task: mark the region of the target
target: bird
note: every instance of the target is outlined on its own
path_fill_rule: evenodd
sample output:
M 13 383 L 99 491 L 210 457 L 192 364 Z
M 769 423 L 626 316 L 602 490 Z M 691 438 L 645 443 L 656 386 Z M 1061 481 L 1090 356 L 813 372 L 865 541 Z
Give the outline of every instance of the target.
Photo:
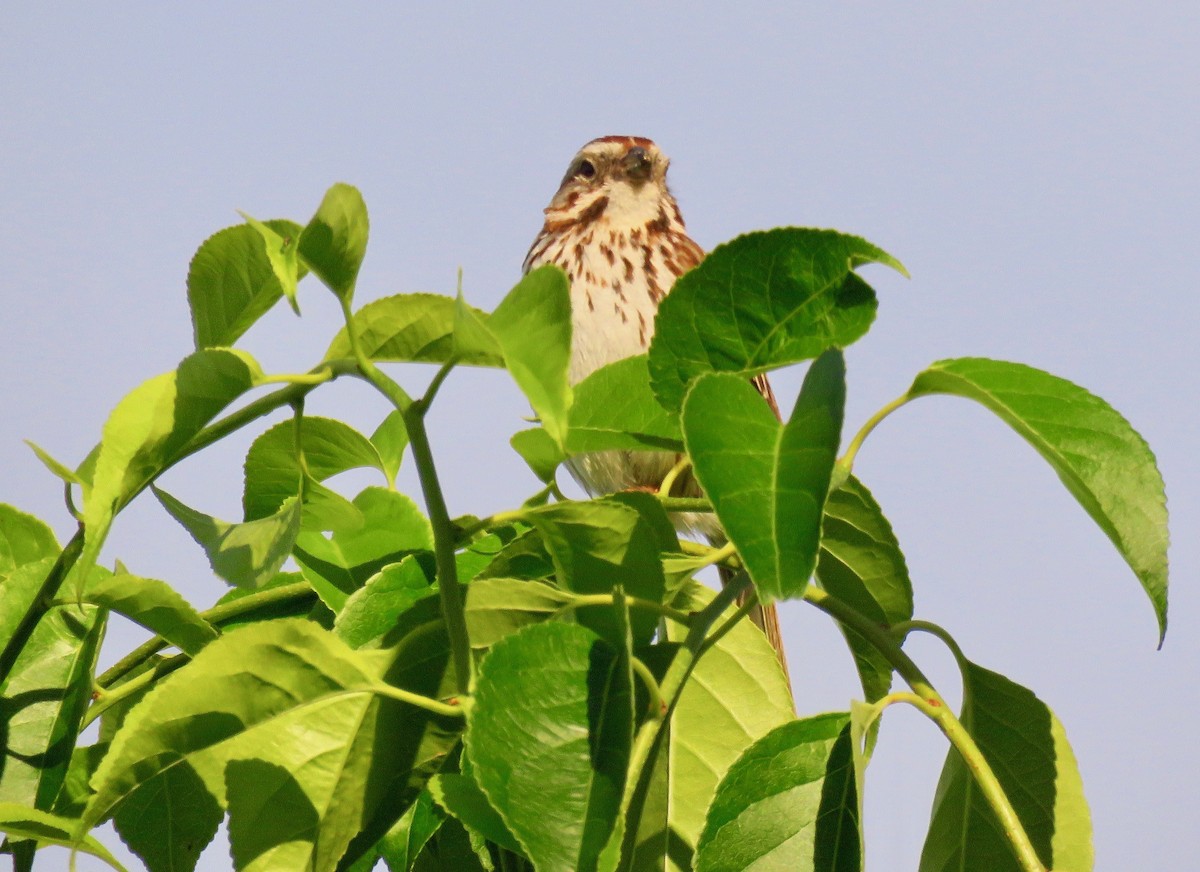
M 568 378 L 573 385 L 605 365 L 646 352 L 652 339 L 657 308 L 680 276 L 703 260 L 705 251 L 689 236 L 679 207 L 666 182 L 670 160 L 651 139 L 635 136 L 609 135 L 587 142 L 573 158 L 544 214 L 544 221 L 523 262 L 524 273 L 546 264 L 558 265 L 569 277 L 573 332 Z M 628 490 L 657 490 L 680 458 L 668 452 L 606 451 L 570 457 L 568 467 L 581 486 L 593 496 Z M 774 648 L 786 676 L 787 666 L 776 607 L 771 604 L 756 606 L 749 615 Z M 707 536 L 714 544 L 726 541 L 719 523 L 711 512 L 675 516 L 677 526 Z M 688 470 L 678 477 L 671 493 L 682 496 L 702 496 L 701 488 Z M 778 406 L 764 374 L 752 380 L 778 417 Z M 733 576 L 724 570 L 721 583 L 727 583 Z

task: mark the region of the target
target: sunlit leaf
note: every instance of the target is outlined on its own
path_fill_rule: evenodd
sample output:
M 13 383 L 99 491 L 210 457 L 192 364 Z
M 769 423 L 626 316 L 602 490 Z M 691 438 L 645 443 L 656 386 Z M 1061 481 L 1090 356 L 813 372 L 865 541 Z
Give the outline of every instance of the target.
M 187 654 L 194 655 L 204 646 L 217 637 L 216 631 L 174 588 L 162 581 L 121 573 L 104 576 L 89 582 L 84 592 L 85 600 L 123 615 L 161 637 Z
M 456 301 L 449 297 L 421 293 L 390 296 L 366 304 L 353 314 L 353 322 L 364 354 L 370 359 L 381 361 L 443 363 L 453 359 L 464 364 L 480 366 L 504 367 L 504 357 L 497 349 L 477 347 L 456 350 L 454 343 L 456 308 Z M 325 359 L 330 360 L 354 356 L 344 327 L 336 336 L 325 355 Z
M 641 355 L 621 360 L 598 369 L 575 386 L 574 400 L 569 417 L 570 428 L 566 447 L 572 454 L 611 449 L 681 451 L 683 444 L 678 415 L 667 411 L 656 400 L 650 388 L 646 355 Z
M 276 234 L 275 250 L 270 253 L 265 233 L 248 224 L 238 225 L 221 230 L 205 241 L 196 252 L 189 266 L 187 288 L 196 348 L 200 349 L 231 345 L 280 299 L 287 289 L 274 260 L 280 259 L 285 283 L 288 277 L 286 240 L 290 240 L 294 259 L 294 246 L 300 231 L 300 226 L 288 220 L 270 220 L 260 224 L 268 233 Z M 291 291 L 300 273 L 300 267 L 290 271 Z
M 548 872 L 592 869 L 616 819 L 630 748 L 616 739 L 612 719 L 623 720 L 629 733 L 632 723 L 632 698 L 626 670 L 619 669 L 620 657 L 595 634 L 577 625 L 553 623 L 528 627 L 494 645 L 481 665 L 466 741 L 478 784 L 538 869 Z
M 0 504 L 0 582 L 18 567 L 47 557 L 56 556 L 61 549 L 51 528 L 35 516 L 23 512 L 7 504 Z
M 544 266 L 530 272 L 513 288 L 487 320 L 488 328 L 497 341 L 504 355 L 505 365 L 541 420 L 542 425 L 559 447 L 565 445 L 568 426 L 567 417 L 573 394 L 567 378 L 571 351 L 571 313 L 569 283 L 565 273 L 556 266 Z
M 861 238 L 832 231 L 802 228 L 781 228 L 747 234 L 714 249 L 697 267 L 681 276 L 660 306 L 649 354 L 649 370 L 655 395 L 667 409 L 680 409 L 689 383 L 706 372 L 728 372 L 752 376 L 783 365 L 816 357 L 830 347 L 844 348 L 862 336 L 874 320 L 877 304 L 874 290 L 853 271 L 859 264 L 882 263 L 904 273 L 902 265 L 888 254 Z
M 1168 534 L 1164 485 L 1151 450 L 1126 419 L 1103 400 L 1071 382 L 1022 364 L 978 358 L 962 358 L 937 362 L 917 376 L 908 395 L 949 394 L 975 399 L 1001 418 L 1037 450 L 1058 474 L 1066 487 L 1111 540 L 1142 583 L 1152 603 L 1159 624 L 1160 645 L 1166 630 L 1168 574 L 1167 558 Z
M 790 420 L 783 426 L 754 386 L 740 376 L 713 373 L 698 380 L 687 395 L 682 416 L 685 438 L 695 473 L 729 537 L 738 550 L 762 599 L 800 597 L 816 564 L 823 511 L 839 442 L 845 395 L 843 356 L 837 351 L 829 351 L 811 365 Z
M 243 587 L 258 588 L 277 573 L 289 555 L 300 531 L 300 504 L 294 498 L 285 502 L 274 515 L 242 523 L 230 523 L 192 509 L 164 491 L 153 487 L 155 494 L 164 507 L 189 533 L 204 550 L 215 573 L 230 584 Z
M 262 222 L 244 213 L 240 213 L 246 221 L 262 238 L 267 256 L 276 280 L 294 312 L 298 315 L 300 311 L 296 297 L 296 287 L 298 280 L 307 270 L 300 265 L 298 254 L 299 226 L 288 222 L 288 227 L 280 227 L 279 232 L 268 223 Z
M 408 434 L 402 413 L 396 410 L 387 415 L 371 436 L 370 440 L 377 452 L 382 463 L 383 469 L 390 483 L 394 480 L 401 464 L 404 451 L 408 444 Z
M 99 858 L 112 868 L 124 872 L 126 870 L 99 841 L 90 835 L 78 840 L 74 834 L 77 821 L 10 802 L 0 802 L 0 832 L 7 834 L 11 840 L 34 840 L 40 845 L 56 845 L 77 849 L 82 852 Z
M 849 714 L 833 713 L 793 721 L 778 727 L 746 749 L 722 779 L 708 812 L 705 828 L 696 849 L 696 872 L 735 872 L 755 868 L 789 869 L 798 872 L 859 872 L 862 868 L 862 841 L 859 821 L 860 815 Z

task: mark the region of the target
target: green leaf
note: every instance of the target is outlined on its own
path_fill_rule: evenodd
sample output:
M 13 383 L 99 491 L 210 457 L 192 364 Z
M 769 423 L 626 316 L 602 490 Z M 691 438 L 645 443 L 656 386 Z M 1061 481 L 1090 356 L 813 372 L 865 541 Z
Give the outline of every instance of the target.
M 479 358 L 500 360 L 499 366 L 503 366 L 503 352 L 495 337 L 487 326 L 489 316 L 467 304 L 460 290 L 455 300 L 455 307 L 452 345 L 455 358 L 464 361 Z
M 558 446 L 565 446 L 572 395 L 568 377 L 571 349 L 571 312 L 569 282 L 564 272 L 556 266 L 548 265 L 531 271 L 511 290 L 486 322 L 503 352 L 506 367 L 529 401 L 544 427 Z
M 274 275 L 295 314 L 300 315 L 296 294 L 297 282 L 307 270 L 303 270 L 299 262 L 298 253 L 299 226 L 288 222 L 282 233 L 278 232 L 268 223 L 261 222 L 245 213 L 239 212 L 245 220 L 262 237 L 266 253 Z
M 300 256 L 313 273 L 347 305 L 352 298 L 359 270 L 364 257 L 368 238 L 369 224 L 365 203 L 358 189 L 343 183 L 337 183 L 328 189 L 314 216 L 300 234 L 298 250 Z
M 919 374 L 909 390 L 909 398 L 938 393 L 965 397 L 983 404 L 1016 431 L 1053 467 L 1067 488 L 1110 539 L 1142 583 L 1152 603 L 1160 627 L 1160 646 L 1166 631 L 1168 574 L 1167 556 L 1168 534 L 1164 486 L 1151 450 L 1129 422 L 1103 400 L 1071 382 L 1021 364 L 977 358 L 941 360 Z
M 202 244 L 191 261 L 187 279 L 187 291 L 197 349 L 231 345 L 279 300 L 287 288 L 286 260 L 289 240 L 293 246 L 300 233 L 300 226 L 287 220 L 271 220 L 260 225 L 275 236 L 277 241 L 269 241 L 266 234 L 250 224 L 237 225 L 219 231 Z M 290 275 L 292 294 L 299 273 L 294 268 Z M 283 283 L 275 261 L 284 260 Z
M 353 314 L 353 322 L 363 352 L 368 358 L 379 361 L 444 363 L 452 359 L 466 365 L 504 367 L 504 358 L 498 350 L 478 348 L 457 353 L 454 342 L 456 309 L 456 301 L 452 298 L 430 294 L 402 294 L 371 301 Z M 344 327 L 334 339 L 325 355 L 326 361 L 354 356 Z
M 87 547 L 80 564 L 93 564 L 116 509 L 176 459 L 189 441 L 230 403 L 254 386 L 262 374 L 256 362 L 243 352 L 227 349 L 210 349 L 193 353 L 182 361 L 177 370 L 150 379 L 124 397 L 110 415 L 104 427 L 91 486 L 85 498 L 84 520 L 87 532 Z
M 217 638 L 217 631 L 176 591 L 164 581 L 120 573 L 102 577 L 89 583 L 84 593 L 84 601 L 104 607 L 123 615 L 161 637 L 187 654 L 193 656 L 205 645 Z
M 195 771 L 187 765 L 179 765 L 164 770 L 138 787 L 116 810 L 113 823 L 122 840 L 146 865 L 150 872 L 193 872 L 201 854 L 214 837 L 225 814 Z
M 583 379 L 574 389 L 574 401 L 569 414 L 570 427 L 566 447 L 573 454 L 604 450 L 643 450 L 682 451 L 683 443 L 678 415 L 667 411 L 659 404 L 650 388 L 646 355 L 638 355 L 602 367 Z
M 406 424 L 400 411 L 395 410 L 385 417 L 370 439 L 378 454 L 390 486 L 394 481 L 400 467 L 404 451 L 409 442 Z
M 481 665 L 465 742 L 477 782 L 536 867 L 543 872 L 595 869 L 596 860 L 616 820 L 628 761 L 629 743 L 620 741 L 632 731 L 632 692 L 620 657 L 594 633 L 577 625 L 553 623 L 531 626 L 493 646 Z M 613 722 L 625 724 L 624 737 Z
M 56 459 L 32 440 L 24 439 L 25 444 L 34 452 L 36 456 L 51 473 L 67 484 L 84 484 L 82 478 L 74 471 Z
M 701 378 L 691 387 L 681 415 L 685 438 L 697 478 L 710 500 L 730 540 L 735 544 L 762 599 L 800 598 L 816 563 L 823 512 L 839 442 L 845 397 L 844 364 L 840 351 L 831 350 L 812 363 L 790 420 L 783 426 L 758 391 L 740 375 L 712 374 Z
M 540 427 L 519 431 L 511 437 L 510 444 L 542 482 L 547 483 L 554 481 L 558 466 L 565 460 L 565 454 L 546 430 Z
M 256 589 L 275 576 L 289 555 L 300 531 L 300 505 L 294 498 L 285 502 L 275 515 L 242 523 L 230 523 L 202 513 L 187 506 L 166 492 L 152 486 L 153 492 L 165 508 L 205 551 L 214 572 L 232 585 Z
M 247 522 L 275 514 L 284 501 L 299 494 L 302 475 L 296 456 L 296 420 L 290 419 L 278 423 L 257 438 L 246 455 L 244 466 L 245 483 L 243 497 L 243 508 Z M 310 476 L 319 482 L 345 471 L 357 468 L 372 468 L 385 471 L 384 461 L 373 442 L 349 426 L 337 420 L 320 417 L 304 416 L 300 424 L 300 444 Z
M 396 492 L 369 486 L 354 499 L 354 504 L 364 515 L 364 523 L 360 529 L 335 531 L 330 539 L 316 532 L 302 531 L 297 538 L 294 556 L 304 575 L 328 606 L 337 614 L 345 605 L 347 597 L 362 586 L 386 564 L 399 562 L 410 553 L 433 550 L 433 536 L 430 524 L 410 498 Z
M 964 682 L 964 701 L 960 719 L 991 766 L 1046 869 L 1092 870 L 1091 822 L 1076 761 L 1060 721 L 1030 690 L 971 662 L 960 659 Z M 981 869 L 998 872 L 1021 869 L 995 817 L 960 755 L 951 747 L 936 792 L 931 822 L 921 859 L 920 872 L 946 872 L 950 870 Z
M 18 567 L 58 554 L 61 549 L 51 528 L 35 516 L 23 512 L 7 504 L 0 504 L 0 583 Z
M 790 689 L 773 648 L 762 633 L 748 621 L 741 621 L 701 657 L 684 687 L 656 755 L 649 789 L 630 827 L 636 842 L 631 868 L 636 872 L 691 869 L 691 855 L 704 827 L 707 809 L 722 777 L 746 747 L 794 717 Z M 714 592 L 697 582 L 689 580 L 670 604 L 684 612 L 698 611 L 711 601 Z M 638 654 L 653 667 L 656 661 L 652 654 L 671 655 L 672 645 L 659 644 Z M 682 640 L 688 629 L 668 620 L 667 639 Z M 733 615 L 733 608 L 726 610 L 723 619 Z
M 869 490 L 853 476 L 830 494 L 825 507 L 817 577 L 824 589 L 876 623 L 887 626 L 910 620 L 913 614 L 912 588 L 905 560 L 891 527 Z M 893 670 L 889 661 L 869 642 L 853 630 L 840 625 L 853 654 L 867 701 L 874 702 L 889 693 Z
M 475 581 L 466 588 L 465 614 L 472 648 L 486 649 L 526 626 L 548 620 L 572 600 L 572 595 L 546 584 L 511 578 L 487 578 Z
M 696 849 L 696 872 L 738 872 L 753 868 L 789 869 L 800 872 L 858 872 L 862 869 L 862 843 L 859 824 L 859 807 L 849 714 L 831 713 L 794 721 L 776 728 L 746 750 L 730 768 L 722 780 L 708 812 L 705 828 Z
M 636 509 L 610 500 L 561 502 L 529 511 L 523 519 L 538 530 L 554 564 L 559 586 L 564 590 L 579 594 L 610 594 L 619 585 L 626 594 L 659 603 L 664 598 L 665 584 L 655 531 Z M 617 645 L 621 637 L 610 606 L 580 608 L 576 612 L 576 619 Z M 649 641 L 657 628 L 657 615 L 640 609 L 632 617 L 634 637 L 638 644 Z
M 448 656 L 444 635 L 422 635 L 409 644 L 368 657 L 352 651 L 331 634 L 304 620 L 282 620 L 239 628 L 209 645 L 188 665 L 164 679 L 132 710 L 92 781 L 96 792 L 83 818 L 89 828 L 106 817 L 145 783 L 179 767 L 190 767 L 211 796 L 220 804 L 230 801 L 230 836 L 236 865 L 241 869 L 290 868 L 334 869 L 353 837 L 385 807 L 394 808 L 398 797 L 410 803 L 433 767 L 455 739 L 454 727 L 408 704 L 378 697 L 374 689 L 384 682 L 426 695 L 439 695 L 445 685 Z
M 381 840 L 375 848 L 392 872 L 407 872 L 411 869 L 425 846 L 442 825 L 445 815 L 434 802 L 428 790 L 419 794 L 416 800 Z
M 13 840 L 35 840 L 40 846 L 55 845 L 77 849 L 82 852 L 97 857 L 114 869 L 125 872 L 124 868 L 99 841 L 90 835 L 77 839 L 75 835 L 76 821 L 14 803 L 0 801 L 0 831 L 6 834 Z
M 4 725 L 3 756 L 0 760 L 0 799 L 42 808 L 51 807 L 64 781 L 83 713 L 91 699 L 91 680 L 106 619 L 101 609 L 72 604 L 53 608 L 40 620 L 15 662 L 0 697 L 0 724 Z M 35 598 L 55 559 L 48 557 L 15 569 L 3 583 L 3 595 L 0 599 L 0 629 L 6 639 Z
M 382 636 L 395 626 L 397 617 L 419 600 L 437 594 L 437 588 L 431 585 L 435 571 L 432 554 L 424 551 L 406 556 L 399 562 L 384 567 L 347 598 L 335 621 L 335 632 L 349 645 L 358 648 Z
M 707 372 L 730 372 L 749 377 L 777 367 L 816 357 L 830 347 L 844 348 L 865 334 L 874 319 L 877 303 L 873 289 L 852 271 L 865 263 L 882 263 L 906 275 L 903 266 L 887 253 L 860 238 L 828 230 L 781 228 L 747 234 L 714 249 L 696 268 L 681 276 L 660 306 L 649 354 L 649 370 L 654 393 L 666 409 L 679 410 L 690 382 Z
M 301 529 L 308 531 L 326 531 L 351 532 L 360 529 L 365 522 L 364 516 L 352 502 L 337 492 L 327 487 L 310 477 L 305 477 L 302 496 Z
M 523 849 L 473 778 L 466 775 L 454 773 L 440 773 L 430 780 L 428 789 L 438 804 L 468 829 L 480 834 L 495 844 L 518 853 Z
M 555 565 L 538 530 L 528 530 L 519 535 L 500 550 L 486 567 L 478 574 L 478 578 L 513 578 L 527 580 L 536 580 L 547 579 L 555 574 Z

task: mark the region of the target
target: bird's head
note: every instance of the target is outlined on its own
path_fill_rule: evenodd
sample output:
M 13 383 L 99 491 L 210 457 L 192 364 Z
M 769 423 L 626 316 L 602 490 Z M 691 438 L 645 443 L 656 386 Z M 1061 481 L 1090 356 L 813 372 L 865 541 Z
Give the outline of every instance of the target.
M 631 229 L 641 227 L 661 216 L 666 206 L 673 212 L 674 202 L 667 187 L 666 178 L 669 161 L 654 142 L 646 138 L 627 136 L 605 136 L 589 142 L 573 158 L 555 196 L 547 210 L 547 215 L 565 213 L 582 222 L 589 223 L 603 219 L 610 227 Z

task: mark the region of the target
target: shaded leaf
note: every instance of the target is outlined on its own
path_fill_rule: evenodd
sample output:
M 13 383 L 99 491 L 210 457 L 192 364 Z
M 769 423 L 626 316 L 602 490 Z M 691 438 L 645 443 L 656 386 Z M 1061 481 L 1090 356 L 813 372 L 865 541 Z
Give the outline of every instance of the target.
M 487 649 L 502 639 L 531 624 L 543 622 L 557 613 L 573 599 L 571 595 L 547 584 L 510 578 L 488 578 L 475 581 L 465 590 L 465 612 L 471 646 L 476 649 Z
M 240 212 L 245 220 L 262 238 L 267 256 L 274 275 L 295 314 L 300 314 L 296 293 L 297 282 L 307 270 L 302 268 L 298 256 L 299 226 L 289 222 L 287 227 L 278 232 L 271 226 L 248 215 Z
M 204 550 L 215 573 L 230 584 L 256 589 L 275 576 L 289 555 L 300 531 L 300 504 L 293 498 L 284 502 L 276 514 L 243 523 L 230 523 L 192 509 L 164 491 L 153 486 L 153 492 L 165 508 L 189 533 Z
M 816 357 L 830 347 L 844 348 L 864 335 L 874 319 L 877 306 L 874 290 L 852 271 L 863 263 L 882 263 L 904 273 L 902 265 L 885 252 L 861 238 L 823 229 L 780 228 L 747 234 L 716 248 L 694 269 L 681 276 L 659 308 L 649 355 L 649 371 L 655 395 L 666 409 L 680 409 L 689 383 L 706 372 L 730 372 L 749 377 L 788 364 Z
M 523 519 L 541 533 L 542 540 L 553 561 L 559 587 L 577 594 L 610 594 L 619 585 L 629 595 L 659 603 L 664 598 L 665 584 L 655 531 L 636 509 L 610 500 L 560 502 L 529 511 Z M 579 608 L 576 612 L 576 619 L 618 645 L 621 635 L 616 627 L 611 606 Z M 634 637 L 639 644 L 649 641 L 657 626 L 657 616 L 642 609 L 632 617 Z
M 1138 577 L 1151 600 L 1159 624 L 1160 645 L 1166 630 L 1168 573 L 1167 562 L 1168 535 L 1164 485 L 1151 450 L 1126 419 L 1104 401 L 1071 382 L 1022 364 L 978 358 L 961 358 L 937 362 L 918 375 L 908 393 L 912 397 L 938 393 L 962 396 L 980 402 L 1021 435 L 1054 469 L 1067 488 L 1110 539 Z
M 365 202 L 357 189 L 344 183 L 337 183 L 329 188 L 315 214 L 300 234 L 298 246 L 299 255 L 316 276 L 342 300 L 348 304 L 352 298 L 358 274 L 367 247 L 369 224 Z
M 783 426 L 756 388 L 740 376 L 713 373 L 698 380 L 689 392 L 682 415 L 685 438 L 697 478 L 710 500 L 730 540 L 735 544 L 763 600 L 801 597 L 817 561 L 822 517 L 840 437 L 845 396 L 844 364 L 840 351 L 828 351 L 811 365 L 790 420 Z
M 360 647 L 382 636 L 395 626 L 397 617 L 419 600 L 437 594 L 437 588 L 431 584 L 435 575 L 433 555 L 428 551 L 407 555 L 399 562 L 384 567 L 348 597 L 335 622 L 335 632 L 352 647 Z
M 390 487 L 400 467 L 404 451 L 408 444 L 408 434 L 402 413 L 396 410 L 388 414 L 369 439 L 377 451 Z
M 150 872 L 193 872 L 201 854 L 214 837 L 225 813 L 205 788 L 204 783 L 190 766 L 181 764 L 164 770 L 138 787 L 115 811 L 113 823 L 125 844 L 144 862 Z
M 490 804 L 486 796 L 472 777 L 456 773 L 441 773 L 430 780 L 428 789 L 436 802 L 469 830 L 475 831 L 496 844 L 513 851 L 521 852 L 521 847 L 498 813 Z
M 511 437 L 510 444 L 542 482 L 547 483 L 554 481 L 557 468 L 565 459 L 565 454 L 545 429 L 539 427 L 520 431 Z
M 890 525 L 868 489 L 857 478 L 849 477 L 840 487 L 830 493 L 825 508 L 817 577 L 824 589 L 877 624 L 888 626 L 909 620 L 913 617 L 912 588 L 905 560 Z M 893 670 L 890 662 L 870 643 L 852 629 L 840 624 L 854 657 L 867 701 L 874 702 L 886 695 L 891 687 Z
M 408 872 L 429 840 L 438 830 L 446 817 L 427 790 L 422 792 L 398 821 L 379 842 L 377 849 L 391 872 Z
M 1092 870 L 1091 822 L 1076 761 L 1059 720 L 1032 692 L 999 674 L 962 659 L 964 699 L 960 720 L 992 767 L 1045 868 L 1059 870 Z M 996 872 L 1021 869 L 995 817 L 958 752 L 951 747 L 937 788 L 931 821 L 920 863 L 920 872 L 946 872 L 965 869 L 986 869 Z

